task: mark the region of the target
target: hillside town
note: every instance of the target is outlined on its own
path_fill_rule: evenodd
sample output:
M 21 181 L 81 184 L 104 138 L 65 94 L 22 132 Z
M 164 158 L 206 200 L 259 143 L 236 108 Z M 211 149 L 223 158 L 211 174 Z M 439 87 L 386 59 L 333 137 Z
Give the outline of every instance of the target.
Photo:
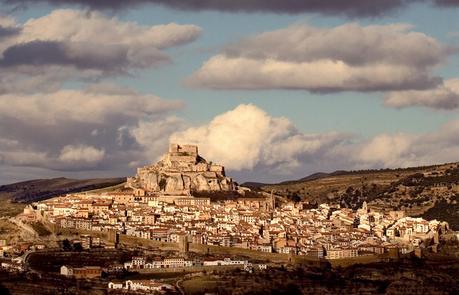
M 172 144 L 168 152 L 158 164 L 141 168 L 135 177 L 129 178 L 125 187 L 114 191 L 71 194 L 35 203 L 26 209 L 24 218 L 37 219 L 56 227 L 85 231 L 106 232 L 111 231 L 148 240 L 177 243 L 184 238 L 190 243 L 248 249 L 271 253 L 278 253 L 331 259 L 353 258 L 359 256 L 381 254 L 393 251 L 404 253 L 426 251 L 435 251 L 441 235 L 450 231 L 447 222 L 405 216 L 404 211 L 380 211 L 370 207 L 364 202 L 361 208 L 357 210 L 324 204 L 312 208 L 307 202 L 279 202 L 274 194 L 256 193 L 238 185 L 225 175 L 224 166 L 209 163 L 200 156 L 196 146 Z M 215 200 L 210 197 L 194 197 L 195 192 L 230 193 L 237 197 Z
M 41 276 L 40 283 L 49 286 L 49 294 L 54 294 L 54 287 L 61 286 L 60 292 L 65 293 L 74 282 L 79 282 L 71 289 L 77 292 L 96 289 L 112 294 L 182 294 L 195 290 L 200 294 L 203 281 L 220 282 L 225 277 L 226 286 L 212 283 L 205 285 L 212 290 L 221 290 L 230 287 L 239 279 L 250 283 L 267 278 L 276 272 L 281 278 L 289 277 L 298 271 L 319 272 L 323 279 L 328 278 L 330 270 L 344 266 L 380 263 L 382 272 L 398 263 L 425 261 L 432 263 L 443 256 L 449 241 L 456 241 L 459 237 L 445 221 L 408 216 L 406 211 L 383 208 L 362 202 L 357 210 L 334 203 L 310 203 L 306 200 L 290 200 L 271 191 L 251 189 L 240 185 L 227 176 L 224 167 L 206 160 L 199 155 L 197 146 L 172 144 L 168 151 L 158 163 L 139 168 L 136 174 L 123 183 L 83 192 L 66 194 L 27 205 L 21 214 L 2 220 L 18 230 L 18 234 L 0 238 L 0 272 L 9 278 L 2 284 L 8 284 L 9 288 L 17 288 L 11 279 L 22 281 L 24 273 Z M 20 290 L 32 290 L 36 284 L 31 280 L 28 285 L 20 286 Z M 449 268 L 454 268 L 454 260 L 447 260 Z M 453 247 L 450 255 L 457 255 Z
M 166 242 L 179 242 L 179 237 L 186 235 L 192 243 L 233 247 L 237 247 L 267 252 L 315 256 L 314 257 L 331 259 L 353 257 L 370 253 L 381 254 L 395 247 L 406 253 L 420 247 L 424 248 L 431 247 L 437 243 L 440 235 L 448 231 L 448 223 L 435 220 L 429 221 L 419 218 L 406 217 L 400 211 L 384 212 L 371 211 L 366 206 L 356 211 L 344 208 L 331 207 L 325 203 L 314 209 L 304 209 L 304 204 L 288 203 L 272 209 L 266 209 L 266 199 L 245 199 L 211 203 L 209 199 L 187 200 L 177 199 L 170 203 L 147 197 L 138 199 L 117 193 L 100 195 L 72 195 L 45 201 L 36 205 L 36 211 L 51 223 L 63 228 L 106 232 L 112 230 L 145 239 Z

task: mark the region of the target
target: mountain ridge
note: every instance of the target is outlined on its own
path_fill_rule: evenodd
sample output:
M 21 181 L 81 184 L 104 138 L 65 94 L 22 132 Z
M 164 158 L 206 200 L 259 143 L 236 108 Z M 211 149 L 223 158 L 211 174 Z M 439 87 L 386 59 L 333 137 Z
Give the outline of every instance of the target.
M 56 178 L 27 180 L 0 186 L 0 197 L 9 198 L 12 202 L 23 203 L 28 203 L 54 197 L 62 194 L 79 192 L 109 187 L 121 184 L 125 182 L 127 178 L 103 178 L 81 179 L 73 179 L 62 177 Z

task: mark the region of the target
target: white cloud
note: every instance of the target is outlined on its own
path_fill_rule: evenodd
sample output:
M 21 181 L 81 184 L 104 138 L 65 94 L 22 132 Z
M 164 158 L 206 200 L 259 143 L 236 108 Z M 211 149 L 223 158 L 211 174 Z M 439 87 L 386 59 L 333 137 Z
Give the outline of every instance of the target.
M 173 142 L 198 144 L 202 155 L 208 159 L 222 164 L 230 170 L 256 169 L 267 165 L 278 172 L 284 173 L 286 169 L 297 168 L 305 158 L 314 161 L 314 157 L 320 154 L 326 149 L 344 140 L 346 136 L 334 133 L 324 134 L 304 134 L 298 131 L 288 119 L 280 117 L 271 117 L 264 111 L 253 105 L 241 105 L 232 110 L 217 116 L 206 125 L 190 128 L 172 135 L 170 141 Z
M 354 150 L 345 151 L 346 156 L 352 156 L 353 167 L 364 168 L 383 167 L 388 168 L 407 167 L 425 165 L 430 165 L 439 163 L 456 162 L 459 158 L 459 120 L 454 120 L 448 122 L 435 131 L 422 134 L 384 134 L 378 135 L 373 138 L 350 147 Z
M 92 146 L 82 145 L 68 145 L 62 148 L 60 155 L 55 156 L 49 151 L 40 151 L 34 150 L 29 147 L 23 147 L 18 145 L 13 148 L 4 145 L 0 147 L 0 163 L 6 165 L 24 167 L 37 167 L 55 170 L 71 171 L 74 170 L 84 170 L 97 168 L 102 160 L 104 159 L 105 151 Z
M 128 176 L 132 167 L 128 166 L 130 162 L 137 161 L 141 163 L 151 159 L 143 146 L 166 146 L 169 135 L 176 130 L 173 120 L 166 124 L 171 113 L 183 107 L 183 102 L 162 99 L 156 96 L 139 94 L 131 90 L 108 84 L 91 85 L 87 90 L 61 90 L 52 93 L 5 95 L 0 95 L 0 161 L 3 165 L 29 167 L 33 167 L 70 172 L 96 170 L 116 171 L 118 176 L 124 170 Z M 146 137 L 142 142 L 140 134 L 137 140 L 129 131 L 146 124 L 156 132 L 156 137 Z M 158 128 L 161 123 L 165 128 Z
M 30 150 L 25 150 L 15 149 L 13 150 L 10 149 L 6 150 L 0 150 L 0 163 L 5 164 L 17 166 L 30 166 L 34 167 L 39 166 L 48 166 L 50 160 L 45 152 L 36 151 Z
M 137 125 L 127 129 L 129 133 L 143 149 L 145 159 L 152 163 L 158 160 L 168 149 L 168 137 L 178 130 L 183 129 L 185 125 L 184 121 L 174 116 L 169 116 L 161 119 L 151 120 L 145 120 L 139 121 Z M 138 160 L 133 162 L 138 163 Z
M 385 97 L 384 104 L 389 107 L 402 108 L 414 106 L 422 106 L 430 108 L 450 110 L 459 108 L 459 79 L 451 79 L 443 81 L 445 82 L 434 89 L 420 90 L 396 91 L 390 93 Z
M 387 167 L 405 167 L 416 161 L 416 156 L 411 149 L 416 137 L 408 134 L 396 134 L 392 135 L 386 134 L 382 134 L 376 136 L 365 143 L 364 143 L 360 149 L 355 149 L 357 161 L 369 166 L 370 167 L 374 166 Z
M 272 181 L 301 178 L 311 173 L 323 171 L 406 167 L 458 161 L 459 156 L 459 121 L 452 121 L 433 132 L 421 134 L 398 133 L 394 134 L 379 134 L 369 138 L 360 138 L 355 135 L 333 132 L 318 134 L 309 134 L 299 131 L 287 118 L 273 117 L 254 105 L 240 105 L 234 109 L 219 115 L 206 124 L 174 133 L 170 138 L 170 142 L 198 144 L 202 155 L 207 159 L 223 165 L 229 170 L 229 174 L 243 180 Z
M 102 149 L 98 149 L 92 146 L 82 145 L 68 145 L 63 147 L 59 156 L 59 160 L 65 162 L 73 163 L 81 161 L 86 162 L 97 164 L 99 162 L 103 159 L 105 155 L 105 151 Z
M 122 21 L 114 17 L 108 17 L 96 11 L 91 11 L 64 9 L 59 9 L 53 11 L 48 15 L 35 19 L 31 19 L 25 22 L 21 33 L 15 41 L 19 43 L 23 43 L 38 40 L 69 42 L 73 42 L 77 44 L 91 43 L 97 45 L 105 45 L 110 44 L 119 46 L 123 45 L 133 49 L 163 49 L 187 43 L 196 39 L 202 30 L 197 26 L 193 25 L 181 25 L 173 23 L 163 25 L 149 26 L 144 26 L 134 22 L 130 22 Z M 95 46 L 93 50 L 98 50 Z
M 86 90 L 61 90 L 51 93 L 42 93 L 26 95 L 10 94 L 0 95 L 0 115 L 4 117 L 8 117 L 27 122 L 34 122 L 44 125 L 55 125 L 62 121 L 72 121 L 90 123 L 101 123 L 117 116 L 124 118 L 140 118 L 180 108 L 184 105 L 179 101 L 167 101 L 153 95 L 144 95 L 133 92 L 128 93 L 123 90 L 119 93 L 113 91 L 105 93 L 97 92 L 93 87 Z
M 428 76 L 425 72 L 419 72 L 414 68 L 403 65 L 397 65 L 381 64 L 377 65 L 351 66 L 341 61 L 325 60 L 298 63 L 281 61 L 273 59 L 261 60 L 242 58 L 230 58 L 219 54 L 208 61 L 186 81 L 192 86 L 202 86 L 217 89 L 306 89 L 312 91 L 330 92 L 335 91 L 365 91 L 391 89 L 416 88 L 424 86 L 421 82 L 431 85 L 436 80 Z
M 45 169 L 48 176 L 51 170 L 58 170 L 67 173 L 81 173 L 88 170 L 88 175 L 100 175 L 96 170 L 105 170 L 108 175 L 131 175 L 136 167 L 156 161 L 166 150 L 169 142 L 198 144 L 202 155 L 209 160 L 226 166 L 229 175 L 239 180 L 276 181 L 299 178 L 315 172 L 326 171 L 375 168 L 395 168 L 457 161 L 459 157 L 459 121 L 451 121 L 435 131 L 422 134 L 397 133 L 393 134 L 380 134 L 370 138 L 360 138 L 355 135 L 332 132 L 314 134 L 301 132 L 286 118 L 272 116 L 253 104 L 244 104 L 217 116 L 202 126 L 191 127 L 173 113 L 176 108 L 170 106 L 163 111 L 159 108 L 152 108 L 150 112 L 145 114 L 134 109 L 124 110 L 107 100 L 102 105 L 108 110 L 100 115 L 93 115 L 98 119 L 76 120 L 76 114 L 53 116 L 51 121 L 44 114 L 48 106 L 43 102 L 43 119 L 38 115 L 9 118 L 0 113 L 0 167 L 12 167 L 16 174 L 19 166 L 28 171 L 33 167 Z M 107 91 L 106 96 L 117 95 L 116 87 L 93 87 L 92 93 Z M 98 96 L 88 96 L 82 91 L 80 101 L 84 105 L 84 99 L 99 100 Z M 129 94 L 129 90 L 120 88 L 119 92 Z M 51 108 L 51 112 L 58 112 L 63 108 Z M 16 104 L 11 104 L 11 112 L 15 112 Z M 35 104 L 33 108 L 39 108 L 41 104 Z M 53 126 L 50 122 L 58 122 Z
M 228 46 L 219 54 L 210 58 L 187 81 L 188 85 L 218 89 L 303 89 L 311 91 L 364 91 L 414 89 L 424 89 L 440 83 L 441 79 L 432 75 L 432 69 L 443 61 L 446 55 L 446 49 L 434 39 L 422 33 L 412 31 L 410 26 L 403 24 L 363 26 L 353 23 L 331 28 L 320 28 L 304 25 L 294 25 L 280 30 L 263 33 Z
M 182 25 L 173 23 L 150 26 L 120 20 L 114 17 L 108 17 L 96 11 L 84 11 L 65 9 L 58 9 L 45 16 L 31 19 L 22 24 L 17 24 L 10 18 L 0 19 L 0 25 L 8 35 L 0 39 L 0 93 L 36 91 L 39 85 L 38 90 L 47 90 L 48 86 L 43 87 L 40 82 L 44 80 L 51 83 L 53 91 L 64 81 L 70 79 L 100 79 L 115 75 L 132 73 L 134 70 L 154 67 L 165 63 L 169 63 L 171 58 L 163 51 L 167 48 L 184 45 L 193 41 L 200 35 L 202 29 L 194 25 Z

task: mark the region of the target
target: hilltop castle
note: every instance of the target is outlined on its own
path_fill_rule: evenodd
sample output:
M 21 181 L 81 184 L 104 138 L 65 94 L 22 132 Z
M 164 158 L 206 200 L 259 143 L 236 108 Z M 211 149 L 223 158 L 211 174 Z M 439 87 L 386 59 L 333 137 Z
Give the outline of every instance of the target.
M 216 165 L 211 162 L 208 162 L 198 154 L 198 147 L 195 145 L 186 145 L 170 144 L 169 150 L 158 163 L 144 167 L 138 168 L 136 176 L 127 179 L 127 186 L 137 191 L 137 194 L 154 193 L 162 195 L 190 195 L 195 191 L 231 191 L 235 189 L 235 185 L 231 178 L 226 177 L 224 167 L 220 165 Z

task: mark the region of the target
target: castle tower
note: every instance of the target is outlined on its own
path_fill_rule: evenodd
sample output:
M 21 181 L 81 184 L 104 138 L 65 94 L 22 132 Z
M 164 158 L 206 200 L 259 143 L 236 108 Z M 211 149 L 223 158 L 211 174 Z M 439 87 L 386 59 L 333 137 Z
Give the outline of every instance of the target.
M 112 229 L 111 228 L 108 232 L 108 241 L 115 244 L 115 248 L 118 248 L 119 244 L 119 234 L 116 230 Z
M 368 206 L 366 201 L 364 201 L 362 205 L 362 208 L 363 212 L 368 213 Z
M 165 154 L 162 159 L 155 164 L 138 168 L 136 176 L 128 178 L 126 186 L 133 189 L 137 196 L 143 196 L 149 193 L 156 193 L 161 195 L 184 196 L 191 195 L 193 191 L 235 191 L 235 185 L 231 178 L 225 176 L 225 171 L 222 165 L 213 164 L 211 161 L 208 162 L 198 154 L 198 146 L 194 145 L 183 145 L 172 143 L 169 147 L 168 153 Z
M 189 247 L 188 236 L 186 235 L 181 235 L 178 242 L 179 244 L 179 250 L 181 254 L 186 255 L 187 255 L 189 251 Z
M 273 194 L 273 190 L 271 190 L 270 195 L 268 199 L 268 204 L 270 211 L 274 211 L 275 209 L 276 204 L 275 195 Z

